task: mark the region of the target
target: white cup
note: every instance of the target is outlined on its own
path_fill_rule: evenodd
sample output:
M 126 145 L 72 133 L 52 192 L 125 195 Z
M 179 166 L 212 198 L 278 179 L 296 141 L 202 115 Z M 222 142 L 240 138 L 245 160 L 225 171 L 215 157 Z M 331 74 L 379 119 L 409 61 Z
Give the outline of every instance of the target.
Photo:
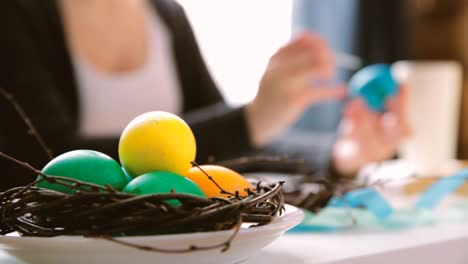
M 432 174 L 451 160 L 456 159 L 457 147 L 459 112 L 461 100 L 462 74 L 462 67 L 459 63 L 452 61 L 401 61 L 392 65 L 393 74 L 400 81 L 405 81 L 408 85 L 408 117 L 412 132 L 411 136 L 400 146 L 399 155 L 402 159 L 406 160 L 413 166 L 416 173 L 424 175 Z

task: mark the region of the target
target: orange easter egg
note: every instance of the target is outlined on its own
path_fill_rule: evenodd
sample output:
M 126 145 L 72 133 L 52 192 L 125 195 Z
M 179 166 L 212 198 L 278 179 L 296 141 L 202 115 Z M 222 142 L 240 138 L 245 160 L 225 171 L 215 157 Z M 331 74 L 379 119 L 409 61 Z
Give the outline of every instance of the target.
M 213 183 L 203 171 L 213 178 L 213 179 L 221 188 L 227 192 L 234 194 L 237 190 L 240 196 L 248 196 L 246 189 L 254 190 L 253 189 L 249 182 L 242 176 L 238 173 L 230 169 L 221 166 L 215 165 L 201 165 L 200 168 L 195 167 L 191 168 L 185 176 L 193 181 L 200 187 L 207 197 L 224 197 L 226 198 L 233 195 L 227 194 L 222 194 L 220 188 Z

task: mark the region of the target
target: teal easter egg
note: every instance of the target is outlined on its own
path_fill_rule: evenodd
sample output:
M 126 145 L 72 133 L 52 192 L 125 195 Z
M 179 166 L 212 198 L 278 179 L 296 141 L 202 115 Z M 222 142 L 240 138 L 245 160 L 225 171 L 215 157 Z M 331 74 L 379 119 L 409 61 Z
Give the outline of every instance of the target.
M 93 150 L 74 150 L 60 155 L 52 160 L 43 168 L 42 173 L 53 176 L 60 176 L 74 179 L 103 186 L 108 185 L 119 191 L 123 189 L 127 183 L 124 172 L 122 171 L 121 167 L 117 162 L 107 155 Z M 71 194 L 75 192 L 74 190 L 59 184 L 43 181 L 35 185 L 38 187 L 44 188 Z M 38 179 L 42 178 L 40 175 Z
M 169 172 L 160 171 L 156 172 L 152 172 L 141 175 L 133 179 L 123 190 L 123 192 L 135 194 L 139 195 L 158 194 L 171 193 L 171 189 L 172 190 L 177 193 L 182 193 L 189 194 L 202 197 L 205 197 L 203 191 L 191 180 L 183 176 Z M 173 205 L 180 205 L 180 202 L 177 200 L 169 200 L 167 202 Z
M 353 75 L 349 82 L 350 94 L 353 96 L 359 96 L 364 99 L 368 107 L 373 110 L 379 112 L 385 111 L 385 107 L 387 100 L 398 92 L 398 85 L 392 74 L 390 65 L 384 64 L 373 64 L 375 65 L 370 65 L 363 68 Z

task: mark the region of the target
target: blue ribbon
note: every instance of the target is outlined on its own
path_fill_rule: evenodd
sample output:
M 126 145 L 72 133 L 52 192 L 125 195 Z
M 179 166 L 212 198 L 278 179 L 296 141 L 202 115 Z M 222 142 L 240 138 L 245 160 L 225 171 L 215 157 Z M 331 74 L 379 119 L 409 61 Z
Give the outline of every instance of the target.
M 378 219 L 383 220 L 387 219 L 394 211 L 390 205 L 379 193 L 374 190 L 370 188 L 362 188 L 364 189 L 359 189 L 346 193 L 343 197 L 339 198 L 335 197 L 331 200 L 327 206 L 332 207 L 344 208 L 347 207 L 354 208 L 358 208 L 362 207 L 365 208 L 374 214 Z
M 464 169 L 459 171 L 452 176 L 443 178 L 435 183 L 426 191 L 422 195 L 416 204 L 414 208 L 421 209 L 434 209 L 440 202 L 444 198 L 450 194 L 454 192 L 468 180 L 468 169 Z
M 384 222 L 394 215 L 395 211 L 383 196 L 381 196 L 378 192 L 371 188 L 363 188 L 351 191 L 340 197 L 333 197 L 324 209 L 331 208 L 362 208 L 373 214 L 379 221 Z M 434 183 L 428 190 L 423 193 L 418 201 L 413 208 L 414 212 L 420 212 L 434 209 L 445 197 L 451 194 L 468 181 L 468 169 L 463 169 L 448 177 L 445 177 Z M 333 232 L 351 227 L 349 224 L 335 225 L 324 223 L 321 221 L 314 221 L 318 215 L 306 211 L 306 217 L 303 223 L 292 229 L 292 232 Z M 409 221 L 413 220 L 410 218 L 405 218 Z

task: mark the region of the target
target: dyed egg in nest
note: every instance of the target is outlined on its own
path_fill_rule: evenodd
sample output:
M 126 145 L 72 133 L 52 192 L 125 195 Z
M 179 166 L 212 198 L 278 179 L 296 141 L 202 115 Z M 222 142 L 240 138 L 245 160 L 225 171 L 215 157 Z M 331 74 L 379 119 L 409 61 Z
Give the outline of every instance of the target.
M 127 183 L 125 175 L 120 166 L 117 162 L 107 155 L 94 150 L 74 150 L 60 155 L 53 159 L 43 168 L 42 173 L 49 176 L 59 176 L 74 179 L 85 182 L 105 186 L 107 185 L 120 192 Z M 41 181 L 35 186 L 70 194 L 75 192 L 75 190 L 66 186 L 51 182 L 45 181 Z M 38 176 L 38 180 L 42 178 L 42 176 Z
M 207 197 L 223 197 L 227 198 L 238 192 L 239 195 L 244 197 L 248 195 L 248 190 L 252 191 L 253 189 L 249 182 L 242 176 L 238 173 L 230 169 L 216 165 L 203 165 L 191 168 L 185 176 L 195 182 L 203 191 Z M 227 193 L 224 193 L 220 190 L 223 190 Z
M 161 172 L 151 172 L 137 177 L 128 183 L 128 184 L 123 190 L 124 193 L 128 193 L 140 195 L 155 194 L 184 193 L 202 197 L 206 197 L 203 192 L 194 182 L 187 178 L 173 173 L 159 171 Z M 178 205 L 181 203 L 176 200 L 169 200 L 168 202 L 173 205 Z
M 189 126 L 182 119 L 175 115 L 167 112 L 159 111 L 155 111 L 142 114 L 131 121 L 124 130 L 120 138 L 119 145 L 119 157 L 122 164 L 128 174 L 133 177 L 147 173 L 157 171 L 165 171 L 183 175 L 191 168 L 191 161 L 195 160 L 196 150 L 196 144 L 194 136 Z

